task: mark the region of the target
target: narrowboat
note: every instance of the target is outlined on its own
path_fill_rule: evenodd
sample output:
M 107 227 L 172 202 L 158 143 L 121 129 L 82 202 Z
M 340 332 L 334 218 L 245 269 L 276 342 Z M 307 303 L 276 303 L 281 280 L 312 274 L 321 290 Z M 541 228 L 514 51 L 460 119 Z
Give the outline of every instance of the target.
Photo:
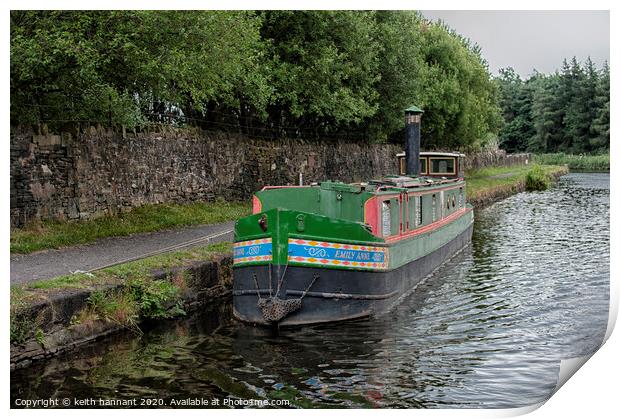
M 422 110 L 413 106 L 405 110 L 405 152 L 397 156 L 401 173 L 366 182 L 348 183 L 329 181 L 303 186 L 267 186 L 253 196 L 253 214 L 236 221 L 234 232 L 233 277 L 233 312 L 236 319 L 258 325 L 295 326 L 348 320 L 380 315 L 387 312 L 445 261 L 471 242 L 474 215 L 472 206 L 466 202 L 466 187 L 462 167 L 463 155 L 458 153 L 420 152 L 420 126 Z

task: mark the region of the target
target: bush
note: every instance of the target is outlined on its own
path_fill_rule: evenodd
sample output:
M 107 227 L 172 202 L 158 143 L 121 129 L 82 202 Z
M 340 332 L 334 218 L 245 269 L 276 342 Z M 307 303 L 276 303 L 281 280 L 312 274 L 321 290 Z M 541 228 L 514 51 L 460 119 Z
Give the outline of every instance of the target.
M 137 325 L 140 319 L 154 319 L 169 318 L 186 313 L 181 308 L 180 299 L 180 289 L 166 280 L 159 281 L 147 279 L 133 279 L 127 282 L 126 287 L 118 290 L 96 291 L 92 293 L 88 299 L 89 308 L 96 317 L 103 320 L 111 321 L 140 330 Z
M 531 191 L 540 191 L 548 189 L 552 182 L 551 178 L 547 172 L 539 165 L 536 165 L 531 168 L 526 175 L 526 190 Z
M 162 318 L 170 318 L 184 313 L 178 301 L 180 292 L 179 288 L 173 284 L 164 280 L 160 281 L 135 279 L 128 282 L 128 286 L 129 294 L 138 307 L 140 314 L 143 318 L 155 319 Z

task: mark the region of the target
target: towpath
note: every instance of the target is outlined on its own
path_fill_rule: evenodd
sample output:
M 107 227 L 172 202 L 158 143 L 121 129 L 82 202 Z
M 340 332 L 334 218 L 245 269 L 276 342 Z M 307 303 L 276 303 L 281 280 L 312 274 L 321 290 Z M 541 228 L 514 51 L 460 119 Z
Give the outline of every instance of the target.
M 182 248 L 184 249 L 219 242 L 232 240 L 234 221 L 225 223 L 205 225 L 150 233 L 144 233 L 127 236 L 102 239 L 90 244 L 37 252 L 29 254 L 13 254 L 10 261 L 11 285 L 17 285 L 43 279 L 47 279 L 77 271 L 87 271 L 137 258 L 177 246 L 192 241 L 192 245 Z

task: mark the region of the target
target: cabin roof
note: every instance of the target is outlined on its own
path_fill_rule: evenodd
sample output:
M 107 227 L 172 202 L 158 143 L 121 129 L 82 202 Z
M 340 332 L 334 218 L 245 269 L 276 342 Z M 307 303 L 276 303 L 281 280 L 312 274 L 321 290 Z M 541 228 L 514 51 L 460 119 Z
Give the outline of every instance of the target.
M 418 113 L 424 113 L 424 111 L 418 107 L 414 105 L 410 105 L 406 110 L 405 108 L 405 112 Z
M 409 188 L 430 187 L 447 183 L 451 183 L 459 181 L 459 179 L 449 178 L 444 178 L 440 179 L 429 177 L 420 177 L 398 176 L 386 176 L 380 179 L 371 180 L 369 184 L 379 187 L 387 187 L 407 189 Z
M 431 151 L 428 151 L 424 152 L 420 152 L 420 157 L 438 156 L 451 157 L 465 157 L 465 154 L 452 152 L 443 152 Z M 396 157 L 403 157 L 405 156 L 405 152 L 404 152 L 397 153 Z

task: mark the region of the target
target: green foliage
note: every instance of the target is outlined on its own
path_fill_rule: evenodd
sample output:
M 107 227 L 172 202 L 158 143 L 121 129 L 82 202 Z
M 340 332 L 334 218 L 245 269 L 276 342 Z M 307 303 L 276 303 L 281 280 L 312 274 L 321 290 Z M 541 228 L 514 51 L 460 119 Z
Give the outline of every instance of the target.
M 36 328 L 34 335 L 34 337 L 37 343 L 39 343 L 39 345 L 44 346 L 45 342 L 45 338 L 43 330 L 39 328 Z
M 376 96 L 376 111 L 373 115 L 366 119 L 364 124 L 371 138 L 381 141 L 387 140 L 393 133 L 400 133 L 403 127 L 403 109 L 414 103 L 419 103 L 421 99 L 421 93 L 424 88 L 423 71 L 425 65 L 421 51 L 422 36 L 421 31 L 422 18 L 417 12 L 409 11 L 375 11 L 374 15 L 376 23 L 376 32 L 374 37 L 379 46 L 377 70 L 380 76 L 375 84 Z
M 610 154 L 594 155 L 576 155 L 561 153 L 556 153 L 554 154 L 548 154 L 534 155 L 534 161 L 537 163 L 547 165 L 568 165 L 570 170 L 579 171 L 610 171 Z
M 179 287 L 165 280 L 156 280 L 140 278 L 132 278 L 126 282 L 122 288 L 110 290 L 98 290 L 91 293 L 88 299 L 88 309 L 100 319 L 137 328 L 137 324 L 140 319 L 156 319 L 169 318 L 179 315 L 185 314 L 181 307 Z
M 206 128 L 229 129 L 253 135 L 316 137 L 335 135 L 374 141 L 402 140 L 403 109 L 414 102 L 426 110 L 422 131 L 425 147 L 478 148 L 498 130 L 500 121 L 497 90 L 477 47 L 442 24 L 431 23 L 412 11 L 11 11 L 11 123 L 16 124 L 48 123 L 53 128 L 67 121 L 88 121 L 139 127 L 153 120 L 198 124 Z
M 501 70 L 497 81 L 501 94 L 501 104 L 505 123 L 500 133 L 502 147 L 509 151 L 528 151 L 536 153 L 604 153 L 610 148 L 609 112 L 609 66 L 605 63 L 602 70 L 597 70 L 589 57 L 582 66 L 574 57 L 570 62 L 564 61 L 561 71 L 547 76 L 536 72 L 524 82 L 511 68 Z
M 70 288 L 83 288 L 95 285 L 98 283 L 97 279 L 93 274 L 83 273 L 78 273 L 74 274 L 64 275 L 49 279 L 36 281 L 28 284 L 29 288 L 34 289 L 40 289 L 42 290 L 47 289 Z
M 377 70 L 379 46 L 374 38 L 376 26 L 372 13 L 362 13 L 355 11 L 270 11 L 264 13 L 264 24 L 261 31 L 263 38 L 270 46 L 274 64 L 273 81 L 276 94 L 274 111 L 284 112 L 295 118 L 305 117 L 316 124 L 321 118 L 325 124 L 330 120 L 336 123 L 359 122 L 362 118 L 373 115 L 376 111 L 374 83 L 380 78 Z
M 237 219 L 250 213 L 251 209 L 248 204 L 244 203 L 216 201 L 209 203 L 147 205 L 135 208 L 128 212 L 87 221 L 79 222 L 46 222 L 11 231 L 11 252 L 22 253 L 28 253 L 39 250 L 92 242 L 101 238 L 117 236 L 123 236 L 136 233 L 156 231 L 169 228 L 193 225 L 218 223 Z
M 531 191 L 540 191 L 548 189 L 551 184 L 551 178 L 548 174 L 540 165 L 535 165 L 527 172 L 525 180 L 526 190 Z
M 35 330 L 35 322 L 31 319 L 21 313 L 19 313 L 15 310 L 11 310 L 10 317 L 10 343 L 15 344 L 19 344 L 23 343 L 29 339 L 33 334 Z
M 607 63 L 605 63 L 598 79 L 598 83 L 596 87 L 596 96 L 594 104 L 598 110 L 598 115 L 592 122 L 591 129 L 594 136 L 590 138 L 590 146 L 592 150 L 609 150 L 610 140 L 610 69 Z
M 497 80 L 501 96 L 500 103 L 502 109 L 503 117 L 505 122 L 500 132 L 501 140 L 500 144 L 501 148 L 509 152 L 514 152 L 526 150 L 528 145 L 528 139 L 532 137 L 535 132 L 530 110 L 532 106 L 532 98 L 531 85 L 522 81 L 519 75 L 510 67 L 505 69 L 500 69 L 500 76 Z
M 125 289 L 116 289 L 114 290 L 98 290 L 91 293 L 87 301 L 88 306 L 87 308 L 94 317 L 98 319 L 116 323 L 124 326 L 128 326 L 138 330 L 138 322 L 140 318 L 139 308 L 138 304 Z M 84 316 L 81 313 L 80 317 Z
M 501 121 L 498 92 L 495 84 L 491 82 L 487 64 L 480 55 L 480 49 L 442 24 L 428 24 L 423 24 L 421 48 L 425 65 L 423 78 L 424 88 L 420 91 L 421 99 L 419 103 L 424 110 L 422 145 L 426 148 L 477 149 L 484 145 L 482 141 L 488 132 L 497 132 Z
M 112 123 L 134 126 L 142 124 L 153 101 L 174 103 L 190 112 L 195 109 L 200 110 L 210 101 L 238 104 L 240 96 L 248 96 L 256 105 L 264 106 L 264 92 L 268 85 L 259 71 L 261 49 L 258 32 L 261 21 L 251 12 L 187 11 L 11 11 L 11 118 L 13 122 L 26 123 L 41 120 L 84 120 L 108 122 L 108 113 L 112 111 Z
M 182 309 L 178 300 L 180 296 L 180 291 L 178 287 L 167 281 L 163 280 L 158 281 L 136 278 L 127 282 L 126 286 L 130 297 L 137 305 L 141 317 L 150 319 L 169 318 L 186 313 Z
M 33 318 L 26 309 L 31 299 L 29 294 L 24 290 L 23 286 L 10 286 L 10 326 L 9 331 L 11 344 L 22 344 L 34 336 L 40 330 L 40 318 L 41 312 Z

